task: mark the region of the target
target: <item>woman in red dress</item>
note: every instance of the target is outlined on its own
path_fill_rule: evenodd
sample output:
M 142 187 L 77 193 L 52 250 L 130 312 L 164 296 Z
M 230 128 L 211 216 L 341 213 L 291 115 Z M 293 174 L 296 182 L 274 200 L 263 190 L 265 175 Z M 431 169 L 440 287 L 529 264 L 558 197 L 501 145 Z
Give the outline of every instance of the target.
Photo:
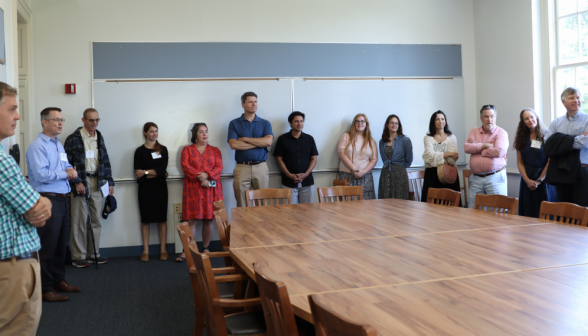
M 181 154 L 181 163 L 182 169 L 185 175 L 183 189 L 182 216 L 183 220 L 188 220 L 192 233 L 192 237 L 196 237 L 196 223 L 201 219 L 203 224 L 202 230 L 203 248 L 203 252 L 209 252 L 208 248 L 210 243 L 213 227 L 212 229 L 214 207 L 213 202 L 223 199 L 223 191 L 220 179 L 223 168 L 221 152 L 218 148 L 208 145 L 208 129 L 205 123 L 196 123 L 192 129 L 191 145 L 184 147 Z M 186 258 L 183 252 L 176 261 L 181 262 Z

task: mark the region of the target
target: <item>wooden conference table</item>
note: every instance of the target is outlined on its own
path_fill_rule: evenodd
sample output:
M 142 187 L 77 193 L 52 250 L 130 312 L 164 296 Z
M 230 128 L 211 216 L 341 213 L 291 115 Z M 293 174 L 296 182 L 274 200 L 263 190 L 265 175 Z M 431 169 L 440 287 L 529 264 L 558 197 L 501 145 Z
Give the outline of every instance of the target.
M 381 335 L 588 335 L 588 228 L 513 215 L 503 215 L 462 208 L 441 206 L 405 200 L 371 200 L 367 201 L 274 206 L 232 209 L 231 228 L 231 254 L 244 270 L 254 279 L 252 264 L 258 261 L 269 278 L 286 282 L 295 314 L 312 322 L 307 294 L 318 294 L 319 300 L 338 313 L 352 320 L 375 327 Z

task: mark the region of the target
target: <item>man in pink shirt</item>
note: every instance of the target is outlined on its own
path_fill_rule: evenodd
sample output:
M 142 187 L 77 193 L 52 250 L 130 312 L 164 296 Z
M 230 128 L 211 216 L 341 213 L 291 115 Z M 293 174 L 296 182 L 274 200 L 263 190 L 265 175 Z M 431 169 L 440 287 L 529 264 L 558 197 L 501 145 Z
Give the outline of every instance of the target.
M 484 105 L 480 111 L 482 126 L 471 130 L 466 140 L 464 147 L 466 153 L 471 154 L 470 161 L 470 168 L 472 172 L 470 179 L 470 188 L 468 194 L 468 207 L 474 208 L 476 195 L 480 193 L 483 194 L 494 194 L 507 195 L 506 154 L 509 144 L 508 135 L 506 131 L 496 125 L 496 109 L 494 105 Z

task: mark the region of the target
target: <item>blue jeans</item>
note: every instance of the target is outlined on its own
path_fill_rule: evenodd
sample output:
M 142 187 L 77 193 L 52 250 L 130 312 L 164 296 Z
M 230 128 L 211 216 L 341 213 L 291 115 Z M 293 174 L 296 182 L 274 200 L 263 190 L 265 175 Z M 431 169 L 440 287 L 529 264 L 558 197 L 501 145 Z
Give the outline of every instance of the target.
M 470 178 L 470 188 L 468 192 L 468 208 L 474 208 L 475 204 L 476 194 L 494 194 L 507 195 L 507 180 L 506 169 L 503 170 L 490 176 L 482 177 L 472 174 Z
M 285 189 L 291 189 L 291 204 L 308 203 L 313 203 L 314 197 L 314 184 L 306 187 L 302 187 L 300 182 L 297 188 L 290 188 L 283 185 L 281 186 Z

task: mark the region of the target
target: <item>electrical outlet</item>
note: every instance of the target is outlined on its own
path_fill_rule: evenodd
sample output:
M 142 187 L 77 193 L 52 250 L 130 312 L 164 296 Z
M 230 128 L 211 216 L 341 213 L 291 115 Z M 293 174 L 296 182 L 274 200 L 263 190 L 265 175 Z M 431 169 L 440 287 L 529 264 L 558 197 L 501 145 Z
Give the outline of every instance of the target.
M 182 212 L 181 203 L 179 204 L 174 204 L 174 213 L 177 214 L 181 214 Z

